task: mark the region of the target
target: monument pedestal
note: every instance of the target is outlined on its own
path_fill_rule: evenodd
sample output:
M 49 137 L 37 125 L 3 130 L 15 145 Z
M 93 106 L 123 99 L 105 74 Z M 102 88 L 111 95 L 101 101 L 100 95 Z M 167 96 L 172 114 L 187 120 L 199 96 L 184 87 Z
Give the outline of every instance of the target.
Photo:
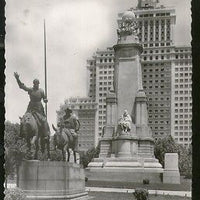
M 178 154 L 176 153 L 166 153 L 165 156 L 165 167 L 163 175 L 163 183 L 174 184 L 180 184 L 180 175 L 178 167 Z
M 149 179 L 151 183 L 160 183 L 162 182 L 161 178 L 163 173 L 163 170 L 161 166 L 155 158 L 147 159 L 141 159 L 140 157 L 134 156 L 136 157 L 127 157 L 115 158 L 117 157 L 109 158 L 95 158 L 88 166 L 85 170 L 86 177 L 87 177 L 89 181 L 100 181 L 117 182 L 121 182 L 123 185 L 123 182 L 138 183 L 142 183 L 144 179 Z
M 88 166 L 85 170 L 85 174 L 89 181 L 100 181 L 117 182 L 121 182 L 123 185 L 123 182 L 142 183 L 144 179 L 149 179 L 151 183 L 161 183 L 162 181 L 161 177 L 163 173 L 163 169 L 161 165 L 158 161 L 153 155 L 149 153 L 149 145 L 152 141 L 147 139 L 147 145 L 144 140 L 139 140 L 136 136 L 132 136 L 128 134 L 123 133 L 123 134 L 115 138 L 106 139 L 107 143 L 111 143 L 113 150 L 111 154 L 100 154 L 99 158 L 94 158 L 92 162 L 90 162 Z M 141 153 L 144 152 L 141 157 L 138 151 L 138 148 L 141 148 Z M 101 142 L 106 140 L 104 139 L 102 139 Z M 145 143 L 144 146 L 141 144 Z
M 88 199 L 87 191 L 85 193 L 85 181 L 84 170 L 77 164 L 58 161 L 45 161 L 32 160 L 28 161 L 22 161 L 22 162 L 19 168 L 17 179 L 17 187 L 21 188 L 25 193 L 27 195 L 27 199 L 36 200 L 52 200 L 63 199 L 84 200 Z

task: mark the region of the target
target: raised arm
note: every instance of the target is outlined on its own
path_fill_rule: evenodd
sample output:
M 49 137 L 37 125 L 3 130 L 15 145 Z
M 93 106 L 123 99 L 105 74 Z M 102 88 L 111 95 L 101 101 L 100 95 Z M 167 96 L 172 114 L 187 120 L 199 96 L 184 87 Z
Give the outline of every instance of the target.
M 16 72 L 14 72 L 14 75 L 19 86 L 19 88 L 24 90 L 28 92 L 29 90 L 30 92 L 31 88 L 28 88 L 28 87 L 24 85 L 25 84 L 21 82 L 19 78 L 19 74 Z

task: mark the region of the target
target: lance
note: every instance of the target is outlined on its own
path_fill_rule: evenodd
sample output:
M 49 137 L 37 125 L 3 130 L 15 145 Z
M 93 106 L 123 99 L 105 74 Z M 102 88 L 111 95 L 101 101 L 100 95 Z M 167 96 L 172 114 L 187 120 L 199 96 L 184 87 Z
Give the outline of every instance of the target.
M 45 18 L 44 20 L 44 64 L 45 78 L 45 96 L 47 100 L 47 70 L 46 55 L 46 33 Z M 47 101 L 45 104 L 45 109 L 46 119 L 47 117 Z

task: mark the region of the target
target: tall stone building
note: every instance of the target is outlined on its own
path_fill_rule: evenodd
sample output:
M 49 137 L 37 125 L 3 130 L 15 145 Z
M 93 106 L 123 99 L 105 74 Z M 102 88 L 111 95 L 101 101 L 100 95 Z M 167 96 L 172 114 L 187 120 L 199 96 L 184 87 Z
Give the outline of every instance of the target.
M 98 138 L 102 133 L 102 129 L 105 125 L 106 119 L 106 96 L 108 91 L 109 91 L 113 84 L 114 61 L 114 51 L 112 48 L 108 48 L 105 50 L 97 50 L 95 54 L 91 59 L 87 60 L 88 78 L 88 86 L 89 90 L 88 94 L 90 98 L 95 98 L 97 105 L 98 103 L 97 119 L 96 123 L 96 127 Z
M 179 47 L 175 47 L 173 52 L 172 55 L 172 71 L 171 75 L 172 75 L 171 79 L 172 83 L 171 82 L 172 87 L 171 94 L 172 94 L 171 99 L 171 135 L 174 137 L 175 141 L 186 146 L 188 146 L 191 142 L 192 131 L 191 127 L 192 113 L 192 94 L 191 96 L 192 90 L 192 65 L 191 48 L 187 46 L 183 46 Z

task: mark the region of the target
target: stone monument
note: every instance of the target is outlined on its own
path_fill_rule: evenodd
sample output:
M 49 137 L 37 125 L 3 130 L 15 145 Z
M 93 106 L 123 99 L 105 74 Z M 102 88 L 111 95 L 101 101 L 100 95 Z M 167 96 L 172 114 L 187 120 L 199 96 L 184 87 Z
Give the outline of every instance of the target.
M 165 167 L 163 175 L 163 183 L 167 183 L 180 184 L 180 175 L 178 165 L 178 154 L 176 153 L 166 153 L 165 156 Z
M 131 11 L 126 11 L 119 22 L 118 37 L 118 41 L 116 45 L 114 45 L 115 57 L 114 80 L 113 87 L 108 94 L 106 99 L 107 113 L 106 125 L 103 130 L 103 136 L 100 142 L 100 153 L 99 158 L 95 158 L 88 166 L 85 171 L 89 180 L 124 182 L 141 182 L 145 179 L 149 179 L 151 183 L 160 183 L 162 180 L 163 172 L 163 168 L 154 155 L 154 143 L 151 130 L 148 124 L 147 99 L 142 84 L 142 76 L 140 60 L 140 56 L 143 50 L 142 45 L 139 43 L 137 23 L 134 13 Z

